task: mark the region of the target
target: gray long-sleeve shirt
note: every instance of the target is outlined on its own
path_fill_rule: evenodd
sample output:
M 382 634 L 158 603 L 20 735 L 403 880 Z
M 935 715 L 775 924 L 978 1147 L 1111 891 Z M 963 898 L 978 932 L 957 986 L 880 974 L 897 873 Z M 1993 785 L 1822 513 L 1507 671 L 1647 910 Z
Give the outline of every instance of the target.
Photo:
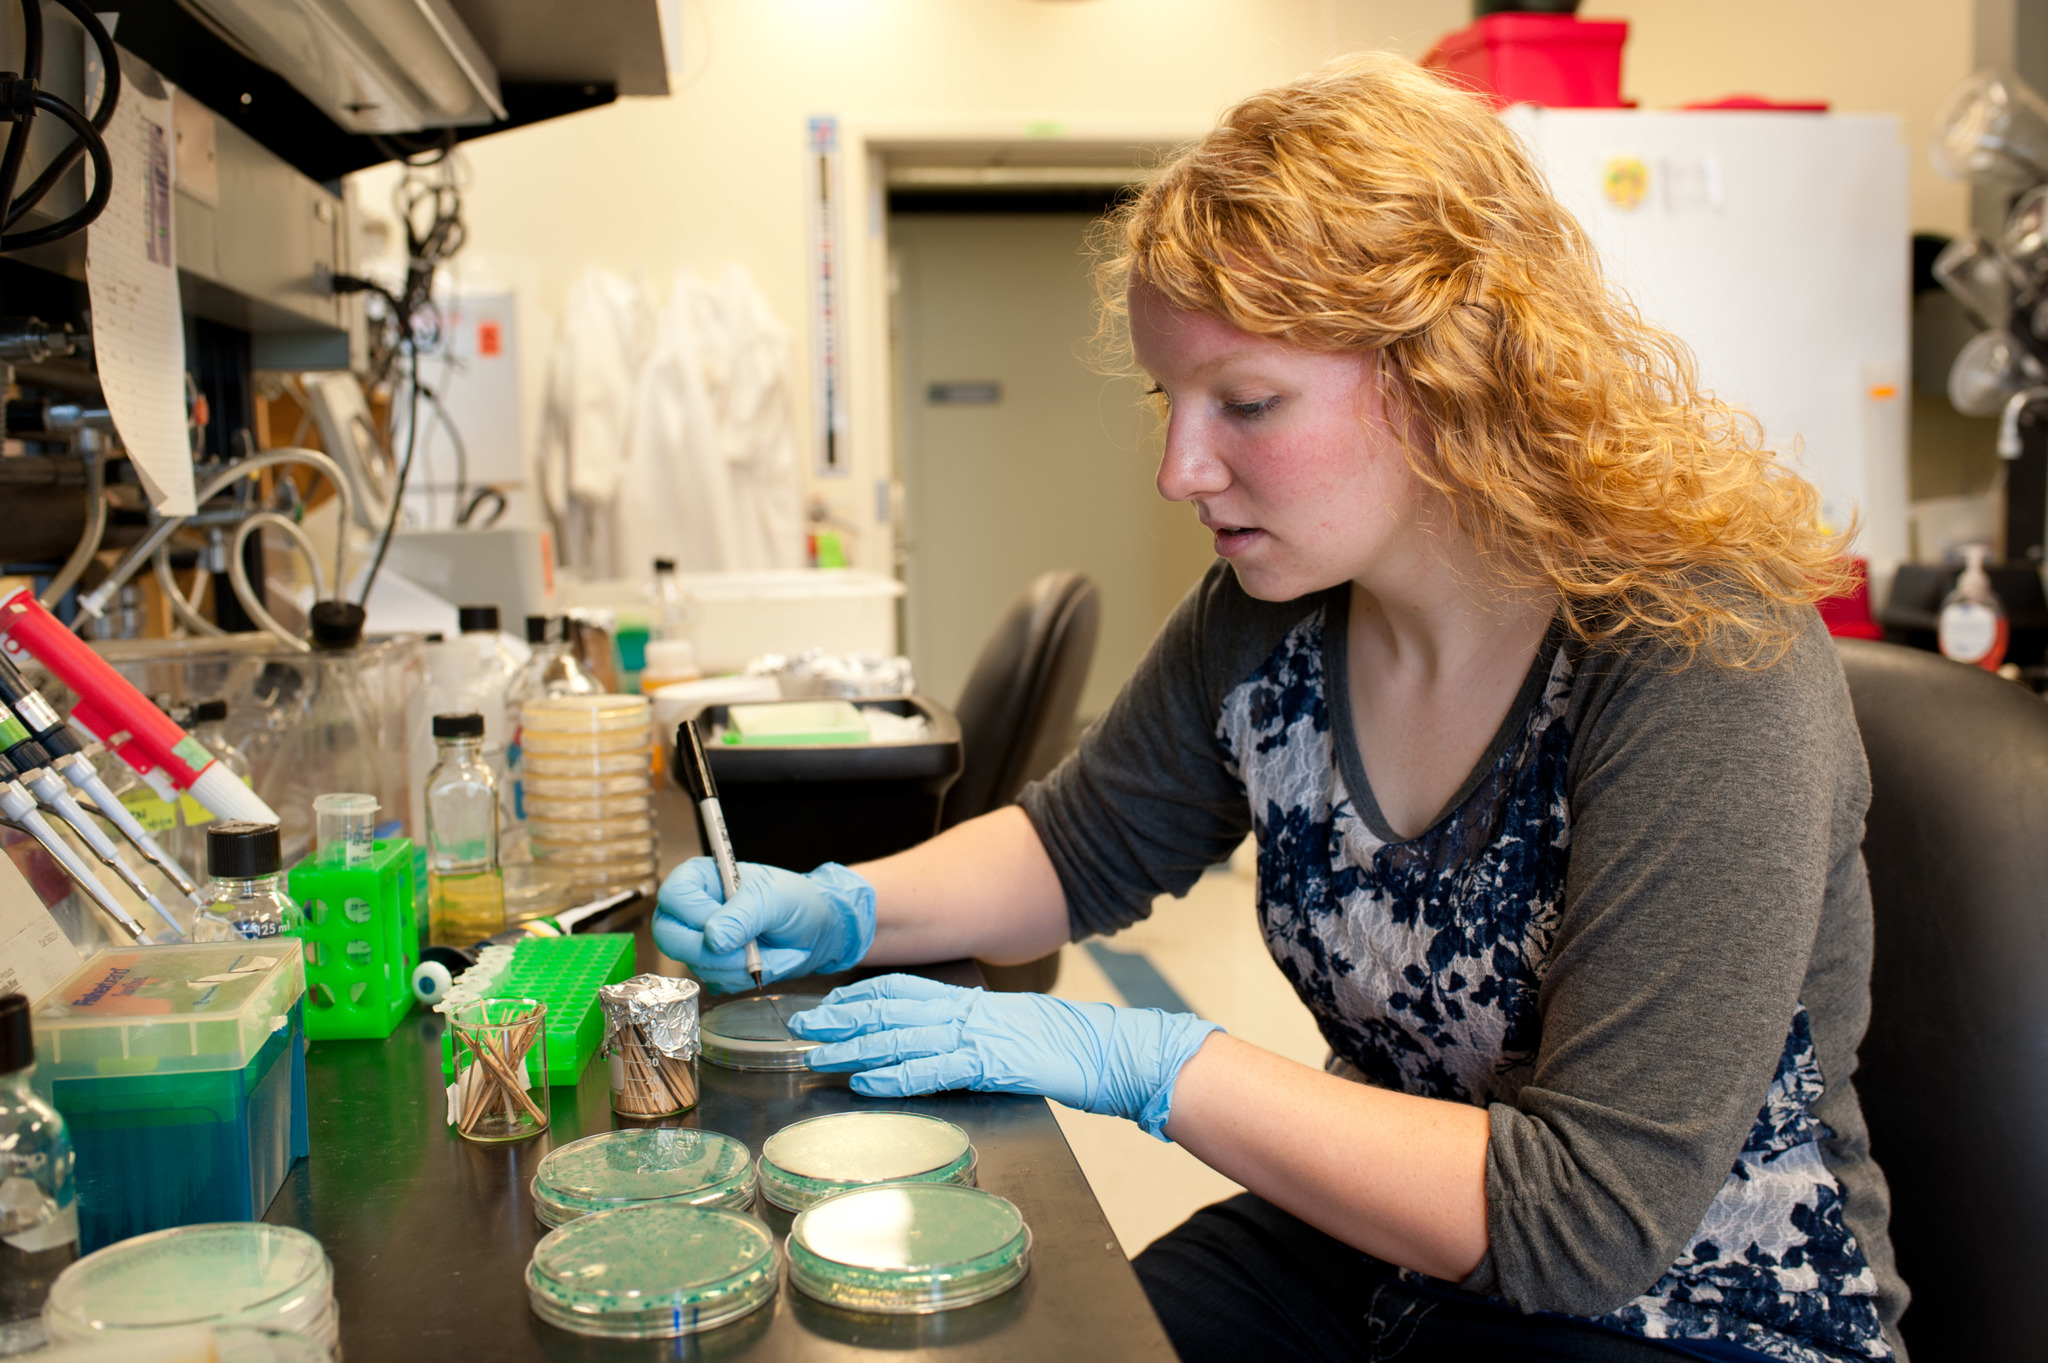
M 1259 914 L 1270 949 L 1320 1023 L 1339 1073 L 1389 1087 L 1488 1107 L 1489 1254 L 1461 1287 L 1529 1309 L 1565 1312 L 1653 1338 L 1723 1342 L 1794 1361 L 1893 1357 L 1906 1293 L 1891 1264 L 1886 1186 L 1870 1154 L 1851 1076 L 1867 1016 L 1872 921 L 1860 845 L 1869 779 L 1839 663 L 1816 616 L 1779 663 L 1758 671 L 1679 663 L 1650 644 L 1591 651 L 1553 631 L 1486 754 L 1435 826 L 1403 841 L 1385 825 L 1361 765 L 1347 696 L 1344 589 L 1289 603 L 1255 602 L 1220 563 L 1183 602 L 1122 694 L 1066 763 L 1021 798 L 1063 883 L 1075 936 L 1113 931 L 1146 915 L 1159 893 L 1181 894 L 1250 831 L 1257 838 Z

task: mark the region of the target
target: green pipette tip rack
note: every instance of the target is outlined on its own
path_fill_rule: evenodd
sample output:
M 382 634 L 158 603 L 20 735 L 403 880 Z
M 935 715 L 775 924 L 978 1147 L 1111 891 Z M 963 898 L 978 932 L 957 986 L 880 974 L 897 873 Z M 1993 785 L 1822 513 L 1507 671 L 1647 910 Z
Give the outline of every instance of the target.
M 624 980 L 633 973 L 634 937 L 630 934 L 589 934 L 555 938 L 528 938 L 517 943 L 512 961 L 489 991 L 490 998 L 537 998 L 545 1004 L 549 1086 L 572 1086 L 578 1083 L 586 1065 L 597 1054 L 603 1039 L 603 1020 L 597 992 L 601 987 Z M 443 1079 L 454 1082 L 453 1031 L 445 1031 L 441 1039 Z

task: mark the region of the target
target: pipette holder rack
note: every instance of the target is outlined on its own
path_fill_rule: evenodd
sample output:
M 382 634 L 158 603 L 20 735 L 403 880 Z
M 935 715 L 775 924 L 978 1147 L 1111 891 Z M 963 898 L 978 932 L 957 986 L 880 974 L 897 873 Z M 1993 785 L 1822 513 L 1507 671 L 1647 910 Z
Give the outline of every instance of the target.
M 417 858 L 410 838 L 378 840 L 368 863 L 351 868 L 318 864 L 317 852 L 290 870 L 289 891 L 302 908 L 307 983 L 306 1030 L 310 1040 L 387 1038 L 409 1012 L 414 1000 L 409 981 L 419 958 Z
M 603 1042 L 603 1018 L 597 990 L 633 974 L 633 934 L 589 934 L 554 938 L 527 938 L 517 943 L 513 960 L 490 990 L 489 997 L 542 999 L 547 1008 L 548 1085 L 555 1086 L 575 1085 Z M 442 1068 L 445 1081 L 454 1082 L 453 1037 L 446 1031 L 442 1037 Z

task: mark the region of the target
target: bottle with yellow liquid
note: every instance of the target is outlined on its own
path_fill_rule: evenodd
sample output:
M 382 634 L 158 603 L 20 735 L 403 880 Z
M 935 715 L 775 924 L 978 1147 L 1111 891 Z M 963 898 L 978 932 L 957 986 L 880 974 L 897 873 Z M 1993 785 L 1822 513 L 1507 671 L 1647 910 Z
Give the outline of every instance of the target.
M 498 850 L 498 795 L 495 775 L 483 755 L 485 721 L 479 713 L 436 715 L 431 724 L 439 759 L 429 777 L 426 792 L 426 832 L 431 940 L 434 945 L 466 947 L 505 929 L 505 899 Z

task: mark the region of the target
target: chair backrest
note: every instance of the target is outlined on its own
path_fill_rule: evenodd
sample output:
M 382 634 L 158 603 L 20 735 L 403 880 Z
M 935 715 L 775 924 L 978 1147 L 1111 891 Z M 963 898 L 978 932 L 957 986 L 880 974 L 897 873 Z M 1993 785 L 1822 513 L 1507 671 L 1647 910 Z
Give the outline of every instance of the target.
M 1063 753 L 1093 657 L 1099 627 L 1100 601 L 1095 585 L 1081 572 L 1059 571 L 1043 574 L 1008 607 L 983 649 L 955 707 L 964 749 L 964 769 L 948 794 L 940 826 L 949 827 L 1012 802 L 1024 785 L 1051 770 Z
M 1863 848 L 1869 871 L 1876 933 L 1871 1016 L 1856 1080 L 1876 1157 L 1892 1188 L 1892 1240 L 1913 1300 L 1901 1324 L 1908 1347 L 1921 1359 L 2018 1359 L 2041 1347 L 2041 1311 L 2024 1284 L 2048 1279 L 2048 706 L 2024 688 L 1925 652 L 1884 644 L 1838 641 L 1871 771 L 1873 791 Z

